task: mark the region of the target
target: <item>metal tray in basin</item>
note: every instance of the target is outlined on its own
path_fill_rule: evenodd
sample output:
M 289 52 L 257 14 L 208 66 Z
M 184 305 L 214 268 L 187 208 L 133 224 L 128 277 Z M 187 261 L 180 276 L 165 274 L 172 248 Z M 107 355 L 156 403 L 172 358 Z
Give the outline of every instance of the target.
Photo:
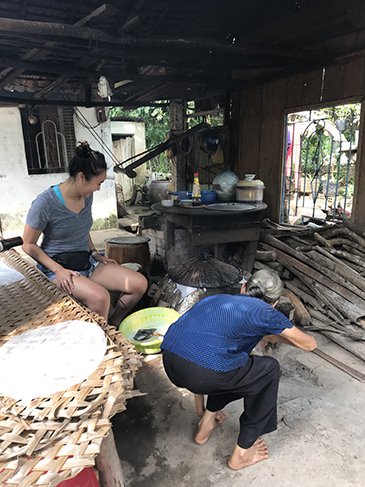
M 209 210 L 222 211 L 237 211 L 241 212 L 246 211 L 252 211 L 257 209 L 257 205 L 256 204 L 252 204 L 236 202 L 232 202 L 228 203 L 215 203 L 207 205 L 206 206 L 205 208 Z

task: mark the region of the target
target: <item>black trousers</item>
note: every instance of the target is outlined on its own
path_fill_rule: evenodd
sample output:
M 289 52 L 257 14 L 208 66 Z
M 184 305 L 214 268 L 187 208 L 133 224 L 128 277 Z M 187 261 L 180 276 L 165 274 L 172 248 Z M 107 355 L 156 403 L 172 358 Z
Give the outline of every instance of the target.
M 237 443 L 241 448 L 247 449 L 251 447 L 260 435 L 274 431 L 277 427 L 277 398 L 280 369 L 278 361 L 271 357 L 251 355 L 245 366 L 228 372 L 220 372 L 204 368 L 180 357 L 174 353 L 164 350 L 163 355 L 164 368 L 170 380 L 175 386 L 187 389 L 195 394 L 208 395 L 206 410 L 213 412 L 221 410 L 229 403 L 243 398 L 244 410 L 240 418 L 240 431 Z

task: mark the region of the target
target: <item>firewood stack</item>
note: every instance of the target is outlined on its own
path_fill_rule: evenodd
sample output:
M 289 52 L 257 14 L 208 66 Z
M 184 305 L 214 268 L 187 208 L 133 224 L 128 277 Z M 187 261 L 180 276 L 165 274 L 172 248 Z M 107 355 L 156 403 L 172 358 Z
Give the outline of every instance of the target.
M 288 297 L 295 306 L 295 324 L 307 330 L 318 331 L 358 357 L 365 361 L 364 343 L 365 333 L 365 239 L 361 232 L 349 222 L 315 228 L 308 226 L 294 226 L 287 224 L 277 224 L 265 219 L 262 226 L 254 270 L 267 269 L 278 273 L 284 282 L 284 296 Z

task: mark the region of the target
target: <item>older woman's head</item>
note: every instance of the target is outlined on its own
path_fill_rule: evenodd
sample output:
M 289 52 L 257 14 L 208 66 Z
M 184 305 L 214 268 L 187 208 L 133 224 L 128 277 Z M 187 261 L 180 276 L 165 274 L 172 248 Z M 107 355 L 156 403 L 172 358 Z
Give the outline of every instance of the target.
M 276 273 L 265 270 L 259 270 L 253 274 L 246 284 L 246 288 L 245 293 L 246 295 L 260 299 L 272 305 L 279 299 L 282 293 L 283 289 L 283 284 L 280 278 Z

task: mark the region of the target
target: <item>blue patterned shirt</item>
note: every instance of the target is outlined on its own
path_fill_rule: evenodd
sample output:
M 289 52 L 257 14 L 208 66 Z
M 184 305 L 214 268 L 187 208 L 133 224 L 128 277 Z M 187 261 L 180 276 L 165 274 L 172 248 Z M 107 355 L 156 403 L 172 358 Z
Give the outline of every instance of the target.
M 268 304 L 261 300 L 244 295 L 227 295 L 221 294 L 206 298 L 196 304 L 169 327 L 160 348 L 169 351 L 200 366 L 217 371 L 230 371 L 245 365 L 252 350 L 265 335 L 273 334 L 277 335 L 287 328 L 292 328 L 292 324 L 284 315 Z

